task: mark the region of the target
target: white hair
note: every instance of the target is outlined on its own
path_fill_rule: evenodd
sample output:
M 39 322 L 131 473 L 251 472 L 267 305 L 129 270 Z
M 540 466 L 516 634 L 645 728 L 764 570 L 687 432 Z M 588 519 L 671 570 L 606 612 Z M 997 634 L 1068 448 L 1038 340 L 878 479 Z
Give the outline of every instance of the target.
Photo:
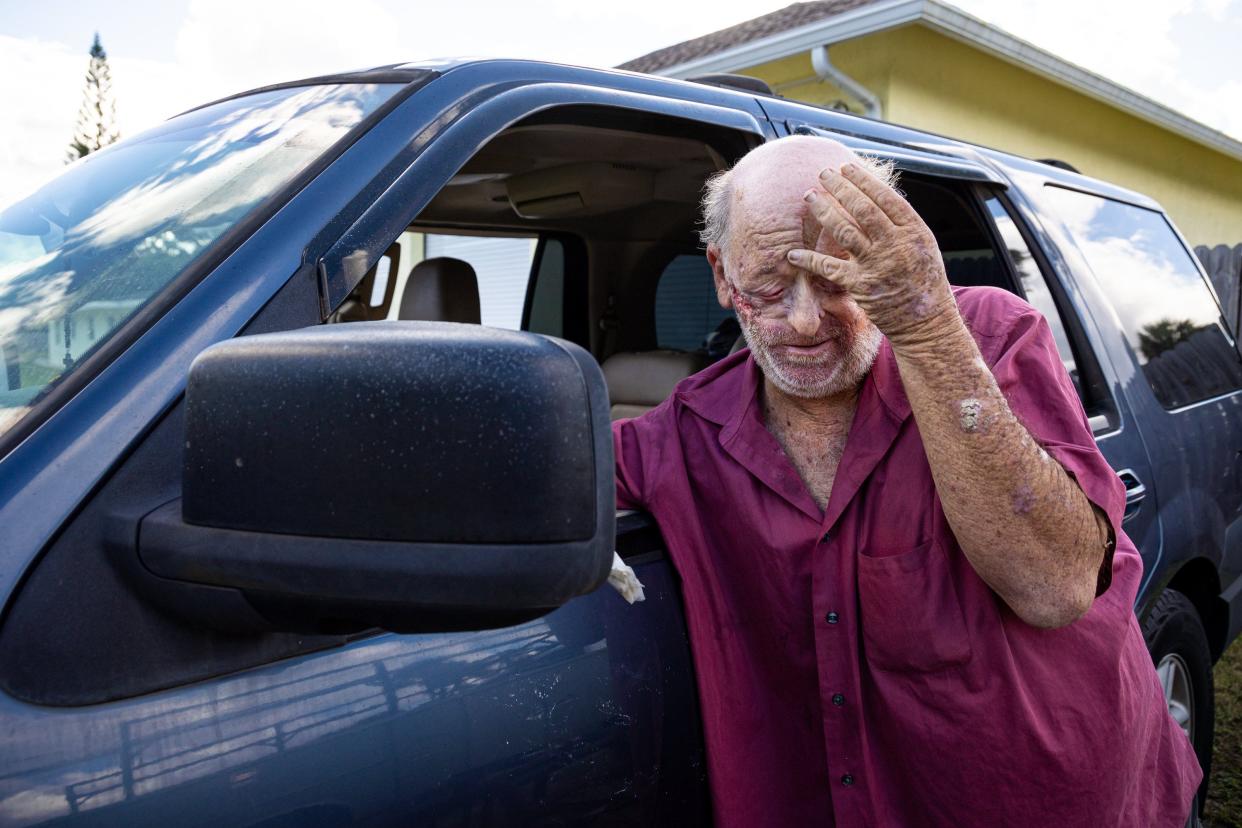
M 732 174 L 736 167 L 715 174 L 706 181 L 701 202 L 702 228 L 699 234 L 703 246 L 715 244 L 721 251 L 726 249 L 732 203 Z M 887 185 L 895 188 L 898 180 L 898 172 L 893 161 L 859 153 L 854 153 L 859 164 Z M 812 136 L 789 136 L 762 146 L 769 146 L 782 140 L 804 139 Z M 814 136 L 819 140 L 838 144 L 830 138 Z

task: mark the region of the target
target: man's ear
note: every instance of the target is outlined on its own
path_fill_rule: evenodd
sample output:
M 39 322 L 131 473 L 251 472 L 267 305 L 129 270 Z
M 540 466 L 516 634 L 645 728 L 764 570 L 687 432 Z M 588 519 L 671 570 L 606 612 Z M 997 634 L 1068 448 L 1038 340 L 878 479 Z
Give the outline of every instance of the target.
M 723 309 L 732 309 L 732 300 L 730 286 L 725 273 L 722 253 L 718 245 L 713 243 L 708 245 L 706 252 L 707 259 L 712 269 L 718 301 Z

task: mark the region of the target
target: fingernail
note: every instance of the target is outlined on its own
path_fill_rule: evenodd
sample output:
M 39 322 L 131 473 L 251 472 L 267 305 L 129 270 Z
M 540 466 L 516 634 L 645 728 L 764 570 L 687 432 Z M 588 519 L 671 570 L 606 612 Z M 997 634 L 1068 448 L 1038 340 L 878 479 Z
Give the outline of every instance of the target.
M 803 196 L 804 201 L 809 203 L 813 201 L 816 197 L 816 193 L 814 189 L 808 189 Z
M 853 163 L 845 163 L 841 168 L 842 174 L 849 174 L 855 172 L 855 167 Z
M 787 253 L 787 257 L 790 262 L 794 264 L 799 264 L 805 259 L 805 252 L 798 250 L 792 250 Z
M 825 168 L 819 175 L 820 179 L 826 181 L 831 179 L 834 175 L 834 171 L 830 168 Z

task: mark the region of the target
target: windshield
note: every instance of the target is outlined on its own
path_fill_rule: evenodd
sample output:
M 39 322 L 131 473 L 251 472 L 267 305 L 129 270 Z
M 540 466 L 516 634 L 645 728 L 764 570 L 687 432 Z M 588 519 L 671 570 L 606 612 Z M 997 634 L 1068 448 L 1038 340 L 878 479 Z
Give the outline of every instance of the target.
M 123 323 L 205 253 L 212 243 L 281 189 L 339 139 L 402 87 L 398 84 L 345 84 L 274 90 L 225 101 L 179 116 L 156 128 L 89 155 L 35 193 L 0 211 L 0 435 L 18 421 L 42 393 L 64 378 Z

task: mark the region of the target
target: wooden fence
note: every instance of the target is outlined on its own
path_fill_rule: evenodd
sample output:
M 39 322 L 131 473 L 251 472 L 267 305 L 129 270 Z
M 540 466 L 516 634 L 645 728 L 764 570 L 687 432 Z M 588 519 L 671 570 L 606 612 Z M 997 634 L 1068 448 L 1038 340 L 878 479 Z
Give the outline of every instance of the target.
M 1221 244 L 1213 247 L 1199 246 L 1194 249 L 1212 281 L 1221 303 L 1223 313 L 1235 334 L 1239 331 L 1240 313 L 1240 305 L 1242 298 L 1242 244 L 1231 246 Z

